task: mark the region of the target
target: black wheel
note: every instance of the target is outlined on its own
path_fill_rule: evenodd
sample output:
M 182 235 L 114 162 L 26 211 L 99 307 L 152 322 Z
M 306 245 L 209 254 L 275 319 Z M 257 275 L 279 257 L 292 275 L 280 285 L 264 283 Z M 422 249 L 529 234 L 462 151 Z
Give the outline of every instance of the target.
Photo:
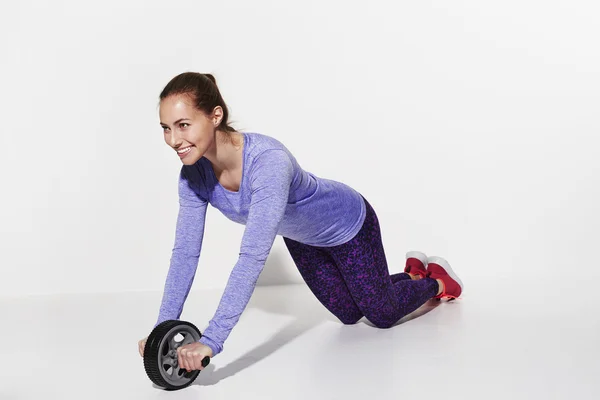
M 144 350 L 144 368 L 150 380 L 157 385 L 167 390 L 176 390 L 184 388 L 188 386 L 196 379 L 200 372 L 199 370 L 190 371 L 189 373 L 184 369 L 179 369 L 177 354 L 177 348 L 198 341 L 202 336 L 201 332 L 191 323 L 185 321 L 171 320 L 167 320 L 156 326 L 148 337 Z M 209 364 L 209 357 L 205 357 L 203 361 L 203 367 Z

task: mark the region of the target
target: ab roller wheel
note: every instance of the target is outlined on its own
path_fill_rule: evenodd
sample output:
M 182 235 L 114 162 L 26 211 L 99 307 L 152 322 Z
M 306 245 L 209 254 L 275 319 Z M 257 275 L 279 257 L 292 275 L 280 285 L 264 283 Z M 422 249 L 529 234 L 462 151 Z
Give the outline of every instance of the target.
M 184 388 L 188 386 L 196 379 L 200 372 L 199 370 L 195 370 L 188 373 L 185 368 L 180 369 L 178 363 L 177 348 L 192 343 L 199 341 L 202 335 L 198 329 L 191 323 L 184 321 L 172 320 L 168 320 L 156 326 L 148 337 L 144 350 L 144 367 L 147 374 L 151 381 L 157 385 L 167 390 L 176 390 Z M 202 365 L 205 367 L 209 364 L 210 359 L 207 355 L 202 361 Z

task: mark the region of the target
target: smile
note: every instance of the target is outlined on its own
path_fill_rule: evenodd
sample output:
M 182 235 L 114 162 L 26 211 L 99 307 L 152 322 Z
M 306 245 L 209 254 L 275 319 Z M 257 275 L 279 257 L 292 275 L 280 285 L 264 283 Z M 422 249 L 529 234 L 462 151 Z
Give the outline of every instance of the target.
M 187 147 L 187 148 L 179 150 L 176 151 L 180 154 L 184 154 L 190 151 L 191 149 L 191 147 Z

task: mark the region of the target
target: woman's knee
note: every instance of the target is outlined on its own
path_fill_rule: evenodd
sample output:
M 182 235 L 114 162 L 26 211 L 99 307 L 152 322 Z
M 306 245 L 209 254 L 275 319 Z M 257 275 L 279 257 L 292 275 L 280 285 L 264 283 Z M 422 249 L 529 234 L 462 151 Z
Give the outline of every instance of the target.
M 386 329 L 390 328 L 396 324 L 401 318 L 401 316 L 395 315 L 389 315 L 374 314 L 370 315 L 366 315 L 366 318 L 376 327 L 382 329 Z
M 398 321 L 386 320 L 377 320 L 373 321 L 370 321 L 378 328 L 383 329 L 387 329 L 392 327 Z
M 335 316 L 345 325 L 353 325 L 357 323 L 363 316 L 362 315 L 354 314 L 344 314 L 336 313 Z

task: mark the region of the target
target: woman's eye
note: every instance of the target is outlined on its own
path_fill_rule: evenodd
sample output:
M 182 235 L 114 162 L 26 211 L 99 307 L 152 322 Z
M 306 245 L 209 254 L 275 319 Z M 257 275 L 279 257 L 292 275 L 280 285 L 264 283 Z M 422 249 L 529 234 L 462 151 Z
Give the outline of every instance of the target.
M 180 127 L 183 128 L 186 126 L 189 126 L 189 124 L 185 123 L 180 123 Z

